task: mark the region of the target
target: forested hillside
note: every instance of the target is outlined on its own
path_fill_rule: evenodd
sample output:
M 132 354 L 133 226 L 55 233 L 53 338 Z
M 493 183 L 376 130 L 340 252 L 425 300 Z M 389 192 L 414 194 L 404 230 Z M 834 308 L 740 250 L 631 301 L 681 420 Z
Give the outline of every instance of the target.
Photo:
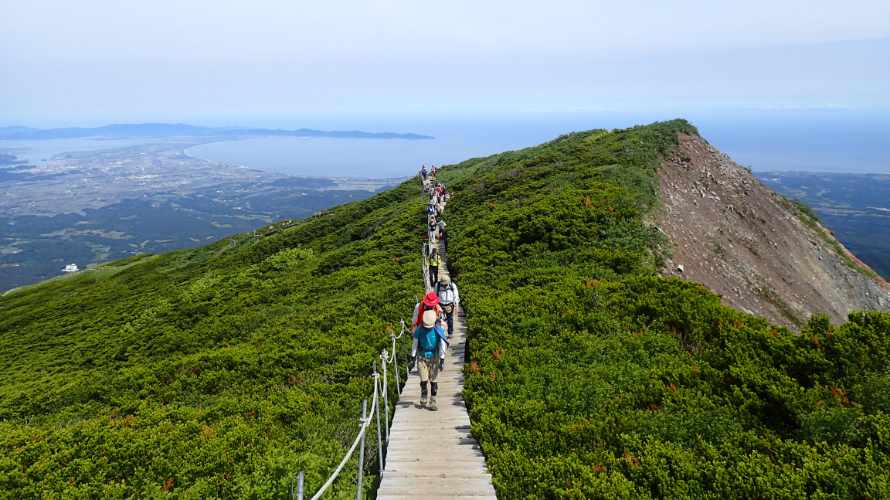
M 450 272 L 460 287 L 470 338 L 465 397 L 500 498 L 890 498 L 890 314 L 861 313 L 839 328 L 816 316 L 797 334 L 729 308 L 704 287 L 656 273 L 668 245 L 648 221 L 657 204 L 658 163 L 676 147 L 678 133 L 697 134 L 687 122 L 677 121 L 613 132 L 595 131 L 567 135 L 538 147 L 472 160 L 444 169 L 439 176 L 453 194 L 447 212 Z M 285 497 L 292 472 L 304 468 L 315 486 L 328 474 L 356 433 L 359 398 L 370 393 L 369 366 L 388 338 L 386 328 L 408 314 L 420 290 L 419 253 L 424 207 L 414 181 L 368 200 L 343 206 L 291 227 L 272 226 L 258 239 L 242 235 L 202 249 L 118 262 L 103 269 L 16 292 L 0 298 L 0 488 L 16 497 L 76 495 L 109 497 L 156 496 L 166 491 L 185 497 Z

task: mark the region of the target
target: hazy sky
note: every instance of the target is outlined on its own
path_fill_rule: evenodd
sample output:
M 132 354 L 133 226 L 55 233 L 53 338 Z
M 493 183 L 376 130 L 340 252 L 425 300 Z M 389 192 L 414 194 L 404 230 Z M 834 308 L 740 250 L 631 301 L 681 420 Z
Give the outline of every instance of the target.
M 558 1 L 423 1 L 180 0 L 122 1 L 0 0 L 0 124 L 48 125 L 101 123 L 111 121 L 175 120 L 214 123 L 290 117 L 383 115 L 392 116 L 459 115 L 586 110 L 658 110 L 844 108 L 890 110 L 890 0 L 762 0 Z

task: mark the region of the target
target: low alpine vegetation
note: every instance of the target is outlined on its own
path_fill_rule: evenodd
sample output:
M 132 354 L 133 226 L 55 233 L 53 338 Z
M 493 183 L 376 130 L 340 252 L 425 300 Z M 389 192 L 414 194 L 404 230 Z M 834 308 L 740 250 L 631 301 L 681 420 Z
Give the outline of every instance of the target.
M 721 305 L 719 298 L 697 284 L 656 276 L 657 261 L 663 247 L 657 232 L 645 224 L 646 216 L 657 203 L 655 185 L 658 161 L 675 143 L 677 132 L 696 133 L 686 122 L 678 121 L 608 133 L 601 131 L 567 135 L 542 146 L 463 163 L 440 174 L 455 194 L 449 208 L 451 270 L 460 283 L 471 337 L 466 393 L 475 433 L 482 445 L 500 497 L 517 498 L 890 498 L 890 314 L 856 313 L 844 326 L 831 326 L 825 318 L 814 317 L 799 335 Z
M 16 498 L 63 497 L 106 498 L 154 497 L 165 492 L 184 498 L 286 498 L 294 473 L 305 469 L 307 489 L 318 488 L 336 466 L 357 433 L 361 400 L 372 393 L 371 364 L 389 341 L 389 332 L 409 313 L 422 289 L 420 275 L 421 197 L 413 183 L 364 201 L 333 209 L 291 226 L 282 224 L 218 242 L 206 248 L 128 259 L 66 279 L 35 286 L 0 298 L 0 490 Z M 335 484 L 334 495 L 353 495 L 354 465 Z M 376 442 L 368 439 L 368 473 L 375 471 Z M 364 482 L 373 491 L 374 477 Z

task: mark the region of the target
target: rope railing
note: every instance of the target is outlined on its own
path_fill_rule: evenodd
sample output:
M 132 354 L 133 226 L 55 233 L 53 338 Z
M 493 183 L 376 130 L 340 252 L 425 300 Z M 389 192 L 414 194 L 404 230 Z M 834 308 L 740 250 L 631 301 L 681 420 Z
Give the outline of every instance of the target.
M 393 364 L 393 374 L 396 384 L 396 396 L 401 393 L 401 381 L 398 365 L 398 342 L 409 328 L 405 320 L 400 320 L 400 330 L 398 334 L 390 333 L 391 341 L 391 353 L 389 348 L 383 348 L 380 355 L 380 363 L 383 373 L 378 372 L 376 360 L 372 365 L 372 376 L 374 383 L 370 412 L 367 411 L 367 399 L 363 399 L 359 431 L 354 441 L 335 469 L 325 482 L 310 499 L 315 500 L 320 498 L 330 489 L 352 457 L 358 447 L 359 450 L 356 483 L 356 499 L 361 500 L 364 469 L 365 441 L 372 421 L 376 421 L 377 441 L 379 468 L 383 470 L 385 463 L 385 446 L 389 441 L 389 420 L 390 406 L 389 402 L 388 365 Z M 291 499 L 303 500 L 305 475 L 301 470 L 291 485 Z M 384 425 L 381 426 L 381 410 L 384 414 Z M 406 376 L 410 373 L 406 366 Z M 383 400 L 381 408 L 381 394 Z
M 324 494 L 337 478 L 351 457 L 357 447 L 361 445 L 361 452 L 359 456 L 359 463 L 356 498 L 361 499 L 361 489 L 363 474 L 363 462 L 365 435 L 371 420 L 367 415 L 366 410 L 366 406 L 367 400 L 363 400 L 362 409 L 362 414 L 359 434 L 354 441 L 352 445 L 335 470 L 329 478 L 310 500 L 317 500 Z M 376 412 L 378 401 L 378 395 L 376 377 L 375 378 L 375 388 L 373 394 L 371 413 Z

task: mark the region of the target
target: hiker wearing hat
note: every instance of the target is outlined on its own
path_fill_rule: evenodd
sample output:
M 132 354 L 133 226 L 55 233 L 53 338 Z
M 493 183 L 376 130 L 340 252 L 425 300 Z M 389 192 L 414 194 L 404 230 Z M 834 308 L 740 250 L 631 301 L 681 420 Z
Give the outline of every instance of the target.
M 439 268 L 442 264 L 442 260 L 437 247 L 433 247 L 428 258 L 427 263 L 429 270 L 429 281 L 430 285 L 434 285 L 438 279 L 438 272 Z
M 453 323 L 453 318 L 458 310 L 460 300 L 457 285 L 451 281 L 449 276 L 443 275 L 439 280 L 435 287 L 435 291 L 439 300 L 439 304 L 446 317 L 447 331 L 449 337 L 453 334 L 454 330 Z
M 416 328 L 413 337 L 412 352 L 420 377 L 421 393 L 420 406 L 426 406 L 427 402 L 428 386 L 429 384 L 429 409 L 434 411 L 438 410 L 437 399 L 437 380 L 439 371 L 444 369 L 444 364 L 447 347 L 447 342 L 445 333 L 437 323 L 438 318 L 434 310 L 428 310 L 423 313 L 421 325 Z
M 435 313 L 437 318 L 439 318 L 439 325 L 444 329 L 447 323 L 444 321 L 445 313 L 440 305 L 438 296 L 435 291 L 430 291 L 425 294 L 422 301 L 416 305 L 412 317 L 412 328 L 415 328 L 421 325 L 423 315 L 426 311 L 431 310 Z

